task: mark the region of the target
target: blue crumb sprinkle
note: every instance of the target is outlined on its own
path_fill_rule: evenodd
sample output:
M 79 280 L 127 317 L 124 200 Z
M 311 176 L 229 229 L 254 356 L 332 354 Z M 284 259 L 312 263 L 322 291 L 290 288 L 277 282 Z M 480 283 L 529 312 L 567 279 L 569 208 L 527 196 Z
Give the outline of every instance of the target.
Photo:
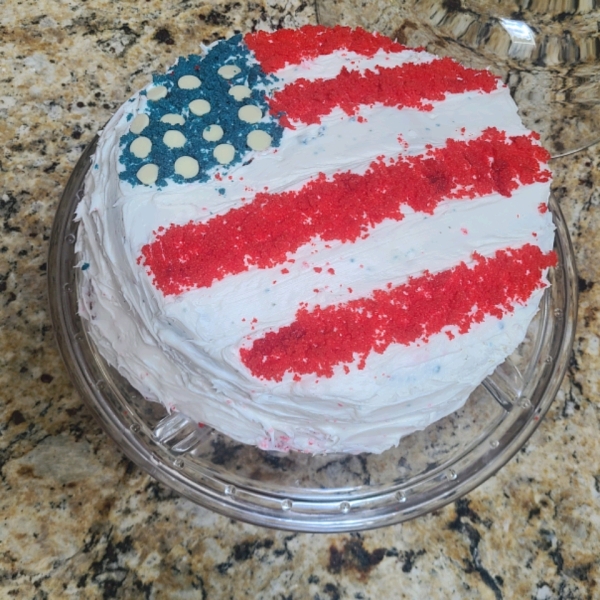
M 219 194 L 221 195 L 225 195 L 226 191 L 225 188 L 220 188 L 218 191 Z
M 82 264 L 81 269 L 83 271 L 87 270 L 90 266 L 90 264 L 86 262 Z
M 154 75 L 153 80 L 154 85 L 164 85 L 168 90 L 166 98 L 148 102 L 145 111 L 151 121 L 141 134 L 152 141 L 151 155 L 143 159 L 136 158 L 129 150 L 130 145 L 137 135 L 129 132 L 123 135 L 120 140 L 121 153 L 120 162 L 125 168 L 118 176 L 134 186 L 142 185 L 135 175 L 143 165 L 152 163 L 159 166 L 159 174 L 156 185 L 162 188 L 169 181 L 180 183 L 210 180 L 209 171 L 220 166 L 212 154 L 217 144 L 229 143 L 235 147 L 234 161 L 220 168 L 222 172 L 241 162 L 250 151 L 246 143 L 247 136 L 251 131 L 259 129 L 267 132 L 272 138 L 272 147 L 279 146 L 284 128 L 269 113 L 264 91 L 258 89 L 273 80 L 273 76 L 267 76 L 244 43 L 242 35 L 238 34 L 213 46 L 205 56 L 192 55 L 182 58 L 164 75 Z M 198 162 L 200 167 L 198 175 L 193 178 L 185 179 L 174 172 L 174 164 L 181 156 L 193 156 Z M 257 105 L 266 117 L 256 124 L 250 124 L 242 121 L 237 117 L 240 107 L 248 104 Z M 167 130 L 177 128 L 186 138 L 186 144 L 180 148 L 169 148 L 163 142 L 163 137 Z M 214 124 L 220 125 L 225 133 L 218 142 L 207 142 L 202 135 L 205 128 Z M 201 116 L 194 115 L 189 109 L 189 103 L 197 99 L 207 99 L 211 106 L 210 112 Z M 177 82 L 184 75 L 193 75 L 201 79 L 201 87 L 192 90 L 178 88 Z M 239 102 L 228 93 L 232 85 L 247 85 L 251 91 L 251 97 Z M 218 69 L 227 63 L 237 65 L 242 71 L 228 81 L 218 74 Z M 162 116 L 172 113 L 180 115 L 186 120 L 184 126 L 174 126 L 160 121 Z

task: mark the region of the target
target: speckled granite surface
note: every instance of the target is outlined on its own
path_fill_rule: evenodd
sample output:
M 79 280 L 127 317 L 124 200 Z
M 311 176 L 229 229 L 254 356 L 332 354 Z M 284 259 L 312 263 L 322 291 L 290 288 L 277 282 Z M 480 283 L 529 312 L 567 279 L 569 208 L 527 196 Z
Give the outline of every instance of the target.
M 273 531 L 235 522 L 198 507 L 166 489 L 125 459 L 99 428 L 75 394 L 55 348 L 46 299 L 46 257 L 48 236 L 60 193 L 83 147 L 123 100 L 147 80 L 150 72 L 168 65 L 177 55 L 190 52 L 201 42 L 251 27 L 301 24 L 315 20 L 313 6 L 300 2 L 182 2 L 177 5 L 153 0 L 138 3 L 7 0 L 0 11 L 0 227 L 0 598 L 177 598 L 378 599 L 382 598 L 567 599 L 600 598 L 600 463 L 598 391 L 600 367 L 598 333 L 600 246 L 596 233 L 600 220 L 600 146 L 554 162 L 556 189 L 572 235 L 580 271 L 580 314 L 576 342 L 568 375 L 546 419 L 522 451 L 492 479 L 460 501 L 436 513 L 404 524 L 359 534 L 312 535 Z

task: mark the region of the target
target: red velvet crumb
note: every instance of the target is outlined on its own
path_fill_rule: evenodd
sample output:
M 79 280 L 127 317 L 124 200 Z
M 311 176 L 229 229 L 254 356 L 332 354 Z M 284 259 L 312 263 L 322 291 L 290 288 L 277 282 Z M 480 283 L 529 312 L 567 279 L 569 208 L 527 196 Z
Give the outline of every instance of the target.
M 307 25 L 296 30 L 288 29 L 282 29 L 272 33 L 261 31 L 244 35 L 244 41 L 260 63 L 263 70 L 267 73 L 274 72 L 288 65 L 300 64 L 303 60 L 310 60 L 322 55 L 329 55 L 338 50 L 345 50 L 364 56 L 371 57 L 379 50 L 390 52 L 400 52 L 406 48 L 387 37 L 374 33 L 370 33 L 360 28 L 352 29 L 348 27 L 338 26 L 331 28 L 320 26 Z
M 456 141 L 448 139 L 445 147 L 433 148 L 421 155 L 400 157 L 392 164 L 375 160 L 364 174 L 339 173 L 328 179 L 323 173 L 299 190 L 279 193 L 258 192 L 250 202 L 203 222 L 171 226 L 156 235 L 155 240 L 142 248 L 143 263 L 151 274 L 155 286 L 167 295 L 179 294 L 187 290 L 211 286 L 214 282 L 254 267 L 269 268 L 292 260 L 287 257 L 301 246 L 318 237 L 323 241 L 354 242 L 385 219 L 403 220 L 402 206 L 406 205 L 418 212 L 432 214 L 439 203 L 449 199 L 469 200 L 496 192 L 508 198 L 520 185 L 549 181 L 550 173 L 544 166 L 549 154 L 528 136 L 508 137 L 491 127 L 477 139 Z
M 293 323 L 254 341 L 251 347 L 240 349 L 241 359 L 255 377 L 280 381 L 285 373 L 293 373 L 296 381 L 303 375 L 311 374 L 323 377 L 333 377 L 333 366 L 353 363 L 358 356 L 358 369 L 364 368 L 369 353 L 382 353 L 392 344 L 408 345 L 419 340 L 425 341 L 436 333 L 445 332 L 451 338 L 457 332 L 464 335 L 474 325 L 489 316 L 501 319 L 505 314 L 513 311 L 515 305 L 525 303 L 536 289 L 544 287 L 542 276 L 547 268 L 556 265 L 556 256 L 553 252 L 545 254 L 536 246 L 528 244 L 520 248 L 499 251 L 491 258 L 475 255 L 475 264 L 469 268 L 464 262 L 449 270 L 434 274 L 425 274 L 391 290 L 376 290 L 371 296 L 324 308 L 317 307 L 311 311 L 304 308 L 298 310 Z

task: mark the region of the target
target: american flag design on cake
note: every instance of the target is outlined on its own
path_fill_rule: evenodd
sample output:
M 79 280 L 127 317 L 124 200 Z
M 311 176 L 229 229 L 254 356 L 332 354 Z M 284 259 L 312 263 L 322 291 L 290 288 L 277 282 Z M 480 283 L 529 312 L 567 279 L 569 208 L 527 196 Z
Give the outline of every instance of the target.
M 555 264 L 552 219 L 546 208 L 551 176 L 537 136 L 523 128 L 507 88 L 494 76 L 360 30 L 309 26 L 296 30 L 252 33 L 212 45 L 201 56 L 185 57 L 122 107 L 103 133 L 79 212 L 83 224 L 78 246 L 86 265 L 82 314 L 88 316 L 106 357 L 144 394 L 244 442 L 270 449 L 315 452 L 380 452 L 462 406 L 471 391 L 521 342 L 547 284 L 546 271 Z

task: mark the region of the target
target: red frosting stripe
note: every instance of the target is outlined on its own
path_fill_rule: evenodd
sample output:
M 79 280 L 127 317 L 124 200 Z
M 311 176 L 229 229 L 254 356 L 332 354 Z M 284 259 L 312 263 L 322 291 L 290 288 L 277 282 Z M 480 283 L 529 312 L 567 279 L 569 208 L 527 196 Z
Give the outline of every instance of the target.
M 267 73 L 272 73 L 286 66 L 299 64 L 304 60 L 309 60 L 321 55 L 328 55 L 338 50 L 347 50 L 363 56 L 371 57 L 379 50 L 390 52 L 401 52 L 406 48 L 384 36 L 363 30 L 340 26 L 329 28 L 322 26 L 305 26 L 298 30 L 282 29 L 272 33 L 268 33 L 264 31 L 246 34 L 243 39 L 249 49 L 254 53 L 262 68 Z
M 501 319 L 504 314 L 512 312 L 515 304 L 526 302 L 535 290 L 544 287 L 541 277 L 544 270 L 556 264 L 555 253 L 543 254 L 539 247 L 528 244 L 520 248 L 499 251 L 491 258 L 475 255 L 475 264 L 469 268 L 464 262 L 449 270 L 433 275 L 428 273 L 390 290 L 377 290 L 370 297 L 324 308 L 317 307 L 311 311 L 301 307 L 293 323 L 254 341 L 251 347 L 240 349 L 241 359 L 254 376 L 265 379 L 280 381 L 285 373 L 294 373 L 295 380 L 307 374 L 323 377 L 333 377 L 333 366 L 344 364 L 345 369 L 359 357 L 358 369 L 364 369 L 366 359 L 371 352 L 383 353 L 391 344 L 407 345 L 444 331 L 452 340 L 451 328 L 465 334 L 473 324 L 482 322 L 487 315 Z
M 497 88 L 498 79 L 488 71 L 478 71 L 464 67 L 448 58 L 441 58 L 422 64 L 409 63 L 391 68 L 378 68 L 376 72 L 368 70 L 363 73 L 359 71 L 349 71 L 344 67 L 336 78 L 313 80 L 299 79 L 276 93 L 268 101 L 271 113 L 277 117 L 283 126 L 292 127 L 291 121 L 299 121 L 306 124 L 320 123 L 322 117 L 330 113 L 334 108 L 339 107 L 348 115 L 356 114 L 360 106 L 378 103 L 391 107 L 408 107 L 426 111 L 433 109 L 431 102 L 444 100 L 447 94 L 475 91 L 489 93 Z
M 155 240 L 143 247 L 140 259 L 153 277 L 154 285 L 166 295 L 178 294 L 191 289 L 211 286 L 215 280 L 246 271 L 251 267 L 268 268 L 286 262 L 289 254 L 316 237 L 329 241 L 353 242 L 385 219 L 402 220 L 401 205 L 407 205 L 416 211 L 431 214 L 439 203 L 447 199 L 471 199 L 496 192 L 508 196 L 521 185 L 549 181 L 550 175 L 542 163 L 548 159 L 548 153 L 539 146 L 532 135 L 507 138 L 504 133 L 492 128 L 485 131 L 480 138 L 468 141 L 447 140 L 445 147 L 428 150 L 424 155 L 401 157 L 389 164 L 381 160 L 372 163 L 363 176 L 349 172 L 336 174 L 329 180 L 322 174 L 297 191 L 272 194 L 259 192 L 251 202 L 205 222 L 171 226 L 158 232 Z

